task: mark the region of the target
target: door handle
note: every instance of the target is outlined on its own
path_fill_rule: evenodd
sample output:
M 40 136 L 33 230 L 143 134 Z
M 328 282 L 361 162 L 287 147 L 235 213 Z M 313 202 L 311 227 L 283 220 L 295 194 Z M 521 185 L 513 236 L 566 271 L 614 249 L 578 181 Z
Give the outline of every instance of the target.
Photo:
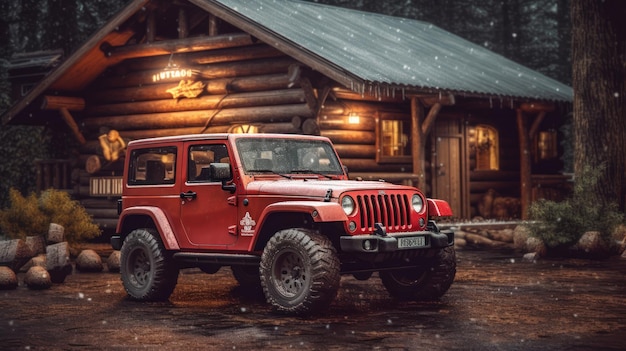
M 197 197 L 197 193 L 192 191 L 187 191 L 189 192 L 180 193 L 180 198 L 183 199 L 193 200 L 194 199 Z

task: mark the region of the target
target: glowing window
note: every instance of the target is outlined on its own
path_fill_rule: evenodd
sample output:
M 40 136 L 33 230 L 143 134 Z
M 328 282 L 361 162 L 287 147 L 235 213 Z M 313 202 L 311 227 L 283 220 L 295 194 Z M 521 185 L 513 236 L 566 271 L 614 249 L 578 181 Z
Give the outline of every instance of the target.
M 474 149 L 476 161 L 475 170 L 499 170 L 499 143 L 498 132 L 494 127 L 483 125 L 479 125 L 475 127 L 474 135 L 470 137 L 470 141 L 473 142 L 472 149 Z
M 377 162 L 411 162 L 410 120 L 406 119 L 401 119 L 401 116 L 394 117 L 392 116 L 379 119 L 377 137 Z

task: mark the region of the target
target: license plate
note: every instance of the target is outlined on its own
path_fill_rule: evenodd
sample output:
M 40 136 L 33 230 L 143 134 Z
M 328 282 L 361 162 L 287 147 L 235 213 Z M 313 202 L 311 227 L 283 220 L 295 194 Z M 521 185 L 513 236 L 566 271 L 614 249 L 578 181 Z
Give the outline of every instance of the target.
M 426 246 L 425 239 L 426 238 L 422 236 L 419 236 L 415 237 L 406 237 L 398 238 L 398 248 L 409 248 L 422 247 Z

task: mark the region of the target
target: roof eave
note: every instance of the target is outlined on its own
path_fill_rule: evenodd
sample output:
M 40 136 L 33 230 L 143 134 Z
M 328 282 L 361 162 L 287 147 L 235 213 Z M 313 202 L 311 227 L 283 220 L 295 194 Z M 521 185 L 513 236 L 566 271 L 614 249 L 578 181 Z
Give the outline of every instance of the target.
M 133 0 L 104 26 L 97 32 L 84 44 L 64 61 L 54 69 L 38 84 L 21 99 L 5 112 L 0 119 L 2 125 L 9 124 L 24 109 L 39 97 L 43 93 L 60 77 L 69 69 L 79 61 L 85 54 L 106 37 L 107 34 L 113 31 L 151 0 Z

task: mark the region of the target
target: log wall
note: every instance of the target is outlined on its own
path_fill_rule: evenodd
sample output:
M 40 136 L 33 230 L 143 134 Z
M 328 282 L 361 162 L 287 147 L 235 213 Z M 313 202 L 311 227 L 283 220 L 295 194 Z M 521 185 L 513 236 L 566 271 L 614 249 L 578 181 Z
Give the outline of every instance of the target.
M 222 133 L 236 130 L 239 125 L 254 125 L 259 132 L 319 134 L 314 97 L 311 84 L 304 80 L 297 62 L 265 44 L 252 43 L 236 47 L 209 49 L 202 51 L 172 56 L 178 64 L 193 69 L 197 74 L 193 80 L 202 84 L 201 93 L 196 97 L 175 97 L 167 90 L 178 87 L 179 80 L 153 82 L 152 77 L 167 65 L 171 55 L 133 58 L 128 59 L 111 68 L 91 84 L 84 95 L 85 109 L 75 115 L 80 131 L 87 141 L 79 148 L 78 165 L 73 174 L 73 193 L 102 228 L 113 231 L 117 219 L 116 196 L 97 198 L 90 195 L 90 178 L 95 177 L 122 177 L 123 165 L 119 162 L 108 163 L 102 157 L 98 137 L 109 129 L 116 129 L 125 141 L 151 137 L 200 133 Z M 229 35 L 224 35 L 224 41 L 228 40 Z

